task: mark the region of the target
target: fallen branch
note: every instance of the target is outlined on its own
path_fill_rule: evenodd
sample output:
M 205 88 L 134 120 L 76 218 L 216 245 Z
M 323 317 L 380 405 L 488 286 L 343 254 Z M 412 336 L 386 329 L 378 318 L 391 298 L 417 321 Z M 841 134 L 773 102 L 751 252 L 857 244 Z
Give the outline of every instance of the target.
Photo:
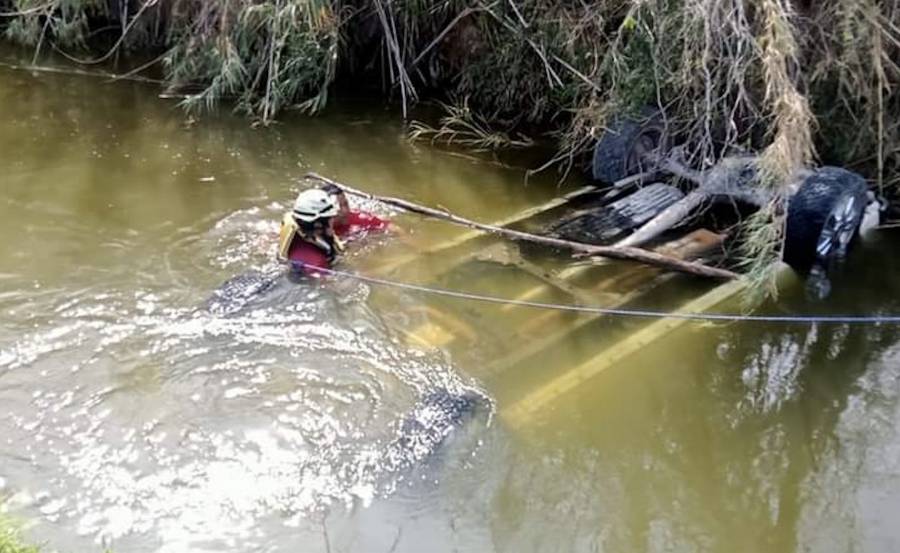
M 165 84 L 165 81 L 160 80 L 127 73 L 123 74 L 118 74 L 99 71 L 90 71 L 73 68 L 67 68 L 47 66 L 29 65 L 23 65 L 7 62 L 0 62 L 0 67 L 6 68 L 12 70 L 33 72 L 83 76 L 97 78 L 107 79 L 111 81 L 122 80 L 147 83 L 152 84 Z
M 448 212 L 420 205 L 403 199 L 373 195 L 315 173 L 308 173 L 305 177 L 339 187 L 348 194 L 394 206 L 404 210 L 440 219 L 471 228 L 500 235 L 514 240 L 531 242 L 587 255 L 634 261 L 683 273 L 712 278 L 727 280 L 738 278 L 738 274 L 728 270 L 709 266 L 634 247 L 601 246 L 536 235 L 524 232 L 477 222 L 463 218 Z

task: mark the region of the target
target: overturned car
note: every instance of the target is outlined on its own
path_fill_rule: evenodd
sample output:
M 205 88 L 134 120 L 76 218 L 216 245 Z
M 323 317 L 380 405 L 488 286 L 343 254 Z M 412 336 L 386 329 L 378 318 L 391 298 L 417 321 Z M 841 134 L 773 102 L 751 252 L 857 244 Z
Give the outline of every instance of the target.
M 815 297 L 824 298 L 830 291 L 828 272 L 843 260 L 859 236 L 878 225 L 883 204 L 870 189 L 862 176 L 846 169 L 826 166 L 797 172 L 781 198 L 771 188 L 759 185 L 759 157 L 748 155 L 725 157 L 716 164 L 703 170 L 693 169 L 683 161 L 682 148 L 672 146 L 663 115 L 658 111 L 645 109 L 635 117 L 615 117 L 595 143 L 591 168 L 592 178 L 610 186 L 602 201 L 584 207 L 547 227 L 545 234 L 587 243 L 612 243 L 619 246 L 640 246 L 656 240 L 660 235 L 697 217 L 705 210 L 726 206 L 743 216 L 774 201 L 781 201 L 777 207 L 784 215 L 782 259 L 797 273 L 807 278 L 807 290 Z

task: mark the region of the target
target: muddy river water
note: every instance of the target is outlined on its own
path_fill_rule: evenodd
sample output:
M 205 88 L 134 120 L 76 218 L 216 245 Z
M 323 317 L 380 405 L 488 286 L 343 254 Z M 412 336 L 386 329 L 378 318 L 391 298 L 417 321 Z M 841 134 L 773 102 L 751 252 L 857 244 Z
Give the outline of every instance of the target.
M 0 453 L 0 502 L 47 551 L 85 552 L 292 551 L 897 551 L 900 540 L 900 328 L 889 325 L 688 324 L 550 402 L 525 420 L 505 417 L 505 408 L 600 352 L 605 340 L 647 323 L 610 321 L 585 332 L 569 317 L 545 317 L 539 310 L 466 303 L 337 277 L 315 284 L 282 284 L 265 300 L 232 314 L 202 309 L 212 290 L 236 273 L 270 266 L 280 217 L 310 169 L 382 194 L 396 195 L 486 221 L 502 219 L 583 182 L 557 187 L 554 174 L 524 182 L 524 169 L 408 143 L 396 112 L 348 102 L 313 120 L 289 115 L 271 129 L 251 129 L 245 119 L 223 113 L 191 124 L 171 100 L 160 100 L 153 86 L 0 68 Z M 762 307 L 768 313 L 900 313 L 900 241 L 884 233 L 856 251 L 827 304 L 809 303 L 797 281 L 788 279 L 778 300 Z M 433 390 L 473 390 L 489 398 L 436 449 L 401 466 L 378 457 L 398 430 L 398 421 Z M 341 268 L 366 273 L 395 259 L 407 259 L 463 231 L 445 224 L 364 205 L 394 220 L 400 230 L 354 242 Z M 524 284 L 525 274 L 494 265 L 441 281 L 441 285 L 501 295 Z M 488 371 L 493 361 L 526 348 L 539 335 L 568 329 L 574 330 L 531 359 Z M 431 282 L 448 260 L 426 255 L 390 274 L 406 282 Z M 670 293 L 696 294 L 704 284 L 676 278 Z M 472 347 L 445 347 L 448 333 L 466 334 Z M 464 325 L 441 315 L 456 307 L 468 314 Z

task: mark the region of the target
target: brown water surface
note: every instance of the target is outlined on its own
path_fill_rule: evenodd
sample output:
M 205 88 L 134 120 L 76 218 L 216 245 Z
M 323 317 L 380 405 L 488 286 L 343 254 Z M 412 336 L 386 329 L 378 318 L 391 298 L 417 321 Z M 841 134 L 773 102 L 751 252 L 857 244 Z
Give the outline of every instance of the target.
M 896 551 L 900 543 L 900 445 L 900 334 L 895 326 L 712 324 L 690 323 L 551 402 L 528 420 L 506 417 L 505 409 L 594 358 L 605 347 L 648 323 L 632 320 L 584 321 L 576 316 L 435 297 L 339 278 L 316 284 L 281 281 L 274 292 L 234 313 L 212 313 L 201 306 L 222 281 L 253 268 L 270 270 L 278 220 L 311 169 L 381 194 L 396 195 L 486 221 L 501 219 L 558 194 L 553 175 L 524 182 L 524 170 L 408 143 L 396 112 L 347 102 L 314 119 L 289 116 L 275 128 L 254 130 L 241 118 L 221 113 L 189 126 L 179 108 L 146 85 L 0 69 L 0 410 L 0 488 L 6 510 L 29 522 L 28 537 L 52 550 L 137 552 L 238 551 Z M 364 205 L 393 219 L 403 232 L 356 241 L 340 268 L 512 298 L 542 284 L 538 276 L 495 262 L 503 253 L 478 242 L 471 247 L 488 256 L 444 274 L 463 254 L 419 255 L 462 232 L 458 228 Z M 856 250 L 827 304 L 806 302 L 800 285 L 790 278 L 768 313 L 900 313 L 900 245 L 887 234 Z M 474 389 L 494 399 L 493 413 L 466 420 L 451 440 L 402 471 L 379 470 L 378 453 L 415 403 L 435 389 Z M 644 303 L 667 310 L 705 290 L 708 285 L 680 277 Z M 622 297 L 644 277 L 637 272 L 602 297 Z M 572 302 L 562 292 L 542 291 L 539 300 Z M 383 268 L 412 255 L 417 259 L 391 272 Z M 545 269 L 559 268 L 560 260 L 538 259 Z

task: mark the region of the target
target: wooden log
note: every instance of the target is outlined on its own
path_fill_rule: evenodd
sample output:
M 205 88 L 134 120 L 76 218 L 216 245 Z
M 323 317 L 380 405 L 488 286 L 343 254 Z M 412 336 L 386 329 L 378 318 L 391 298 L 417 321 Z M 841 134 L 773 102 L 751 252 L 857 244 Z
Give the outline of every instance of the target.
M 691 192 L 681 200 L 673 204 L 658 214 L 635 231 L 616 243 L 616 247 L 636 247 L 647 243 L 686 219 L 695 209 L 708 199 L 708 195 L 704 191 L 696 190 Z
M 420 205 L 403 199 L 373 195 L 315 173 L 307 173 L 307 178 L 336 186 L 350 194 L 394 206 L 404 210 L 447 221 L 456 224 L 506 237 L 513 240 L 530 242 L 567 250 L 589 256 L 598 256 L 622 260 L 629 260 L 693 275 L 724 280 L 731 280 L 740 277 L 737 273 L 724 269 L 712 267 L 699 263 L 686 261 L 662 254 L 634 247 L 604 246 L 593 245 L 537 235 L 496 226 L 480 223 L 440 210 Z

